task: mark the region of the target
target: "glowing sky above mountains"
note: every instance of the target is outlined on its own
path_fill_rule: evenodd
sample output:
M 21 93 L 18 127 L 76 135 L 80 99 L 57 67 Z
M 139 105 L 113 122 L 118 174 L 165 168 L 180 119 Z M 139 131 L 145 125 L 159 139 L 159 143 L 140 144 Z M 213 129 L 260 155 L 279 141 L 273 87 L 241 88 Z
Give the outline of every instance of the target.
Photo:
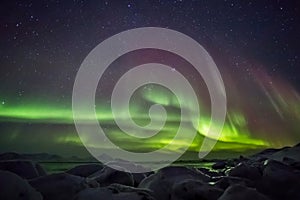
M 0 49 L 0 152 L 8 151 L 31 152 L 47 152 L 68 155 L 84 155 L 82 145 L 74 127 L 71 105 L 73 84 L 77 70 L 85 57 L 95 46 L 108 37 L 119 32 L 133 28 L 147 26 L 167 27 L 181 32 L 193 38 L 206 48 L 220 70 L 225 86 L 228 106 L 228 112 L 220 140 L 214 150 L 237 150 L 292 145 L 300 142 L 300 82 L 299 63 L 300 48 L 299 44 L 300 26 L 299 7 L 295 1 L 286 2 L 282 1 L 244 1 L 205 1 L 101 1 L 94 3 L 87 1 L 35 1 L 29 2 L 17 1 L 1 2 L 0 8 L 2 13 L 0 33 L 1 42 Z M 186 96 L 186 109 L 192 110 L 196 106 L 200 108 L 200 118 L 188 118 L 184 119 L 187 138 L 190 131 L 196 129 L 198 133 L 189 150 L 197 152 L 207 131 L 210 120 L 210 101 L 207 89 L 203 80 L 185 60 L 170 53 L 148 49 L 122 56 L 113 63 L 100 81 L 96 97 L 97 118 L 111 139 L 126 149 L 134 151 L 150 151 L 164 146 L 173 138 L 179 125 L 180 111 L 176 97 L 164 88 L 153 85 L 146 85 L 138 90 L 131 102 L 130 109 L 133 120 L 138 124 L 144 125 L 149 123 L 148 108 L 154 104 L 161 104 L 167 109 L 168 115 L 165 126 L 158 135 L 146 141 L 125 136 L 116 125 L 111 114 L 109 98 L 114 85 L 121 75 L 135 66 L 153 61 L 168 65 L 184 75 L 188 79 L 195 90 L 199 100 L 199 105 L 191 105 Z M 180 151 L 183 145 L 187 145 L 183 135 L 169 151 Z M 87 124 L 92 116 L 82 115 Z M 96 141 L 89 141 L 91 146 L 97 146 Z M 122 109 L 117 117 L 122 118 Z M 160 120 L 160 116 L 155 116 L 154 120 Z M 199 126 L 194 126 L 195 122 L 199 122 Z

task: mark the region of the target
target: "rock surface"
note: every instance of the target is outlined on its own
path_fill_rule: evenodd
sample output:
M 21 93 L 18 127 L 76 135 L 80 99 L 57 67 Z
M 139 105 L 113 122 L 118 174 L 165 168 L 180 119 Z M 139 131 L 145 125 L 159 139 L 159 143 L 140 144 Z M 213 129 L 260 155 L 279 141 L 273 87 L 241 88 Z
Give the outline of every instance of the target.
M 210 169 L 179 166 L 171 166 L 160 169 L 156 172 L 142 173 L 131 173 L 122 171 L 124 168 L 138 170 L 142 169 L 140 166 L 121 160 L 110 161 L 108 166 L 100 164 L 89 164 L 77 166 L 63 173 L 53 174 L 47 175 L 43 168 L 34 162 L 26 160 L 5 160 L 5 158 L 12 159 L 16 159 L 19 155 L 9 153 L 0 155 L 0 168 L 10 171 L 0 171 L 0 199 L 29 199 L 38 200 L 42 199 L 49 200 L 96 200 L 100 199 L 111 200 L 214 200 L 233 200 L 237 199 L 274 200 L 280 200 L 284 199 L 295 200 L 300 200 L 300 163 L 298 156 L 300 145 L 295 146 L 279 149 L 268 149 L 254 155 L 247 157 L 242 157 L 220 161 L 215 159 L 216 164 Z
M 198 180 L 185 180 L 174 184 L 172 188 L 171 199 L 172 200 L 200 200 L 198 199 L 205 200 L 216 200 L 222 195 L 223 191 L 223 190 L 219 188 L 203 182 Z
M 227 175 L 230 176 L 235 177 L 246 178 L 250 180 L 256 180 L 260 179 L 262 175 L 259 169 L 259 168 L 251 166 L 245 163 L 239 163 L 238 165 L 229 170 L 228 169 Z
M 29 179 L 35 178 L 41 176 L 46 175 L 46 173 L 42 167 L 40 165 L 28 160 L 3 160 L 1 161 L 0 162 L 0 170 L 3 170 L 10 171 L 22 177 L 22 178 Z
M 75 200 L 97 200 L 101 199 L 110 200 L 156 200 L 152 196 L 150 191 L 131 187 L 118 184 L 113 184 L 107 187 L 95 188 L 89 188 L 82 191 L 75 197 Z
M 246 187 L 241 185 L 233 185 L 226 189 L 222 196 L 217 200 L 237 200 L 241 199 L 246 200 L 269 200 L 269 198 L 264 195 L 260 193 L 255 189 Z
M 262 192 L 270 196 L 274 199 L 296 199 L 296 197 L 299 197 L 300 181 L 300 171 L 296 169 L 281 162 L 273 160 L 267 160 L 264 164 L 263 176 L 261 181 L 260 181 L 258 185 L 258 189 Z
M 206 182 L 210 181 L 210 177 L 195 169 L 191 169 L 184 167 L 167 167 L 162 169 L 161 169 L 156 173 L 146 178 L 140 183 L 139 188 L 145 188 L 150 190 L 153 191 L 155 198 L 163 200 L 165 199 L 168 200 L 172 193 L 172 188 L 175 183 L 186 180 L 200 180 Z
M 226 176 L 222 177 L 217 181 L 215 183 L 216 186 L 220 188 L 225 190 L 226 189 L 230 186 L 237 184 L 249 187 L 252 187 L 256 184 L 251 181 L 250 180 L 238 177 L 237 177 Z
M 28 182 L 17 175 L 11 172 L 7 171 L 1 171 L 0 169 L 0 199 L 3 200 L 42 200 L 42 198 L 41 194 L 28 184 Z
M 103 165 L 101 164 L 88 164 L 84 165 L 79 165 L 66 171 L 66 173 L 73 175 L 84 177 L 87 177 L 103 169 Z
M 68 174 L 64 173 L 60 173 L 58 174 L 53 174 L 45 176 L 30 180 L 29 182 L 31 186 L 41 193 L 44 198 L 44 200 L 68 200 L 74 198 L 78 192 L 88 187 L 88 184 L 86 184 L 85 179 L 81 177 Z
M 129 186 L 134 186 L 134 180 L 132 174 L 127 172 L 117 170 L 106 166 L 101 170 L 89 176 L 88 178 L 89 182 L 91 180 L 96 180 L 100 185 L 101 186 L 107 186 L 114 183 L 117 183 Z
M 212 165 L 212 169 L 224 169 L 226 166 L 226 162 L 224 161 L 220 161 L 216 162 L 216 163 Z

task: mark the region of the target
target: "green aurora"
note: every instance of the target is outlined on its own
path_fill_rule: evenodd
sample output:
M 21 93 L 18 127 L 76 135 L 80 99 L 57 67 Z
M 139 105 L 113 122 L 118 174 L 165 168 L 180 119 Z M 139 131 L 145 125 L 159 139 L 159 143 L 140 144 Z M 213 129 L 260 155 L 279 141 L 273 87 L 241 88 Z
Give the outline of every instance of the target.
M 168 116 L 163 128 L 159 127 L 150 127 L 158 133 L 156 135 L 147 139 L 137 139 L 122 132 L 115 123 L 112 113 L 108 106 L 106 107 L 101 103 L 96 106 L 96 115 L 99 122 L 105 131 L 109 139 L 123 148 L 131 151 L 144 152 L 151 151 L 162 148 L 169 143 L 177 132 L 180 122 L 180 109 L 176 97 L 165 89 L 155 88 L 152 90 L 139 89 L 136 93 L 135 98 L 131 98 L 130 111 L 132 119 L 139 125 L 145 125 L 149 123 L 148 108 L 154 104 L 161 104 L 166 108 Z M 69 128 L 74 126 L 72 112 L 71 108 L 53 105 L 32 103 L 20 106 L 5 104 L 1 105 L 0 110 L 0 121 L 8 123 L 29 123 L 34 127 L 41 124 L 52 124 L 52 126 L 59 126 L 59 130 L 53 129 L 53 131 L 60 132 L 53 137 L 48 137 L 49 133 L 47 135 L 48 141 L 56 144 L 82 146 L 82 143 L 74 128 Z M 251 148 L 262 148 L 271 145 L 266 141 L 259 138 L 252 137 L 248 129 L 246 120 L 242 113 L 236 112 L 229 112 L 220 138 L 214 150 L 221 150 L 225 149 L 236 150 Z M 199 150 L 203 139 L 207 134 L 210 122 L 210 117 L 207 113 L 201 114 L 201 119 L 189 118 L 183 119 L 183 124 L 186 134 L 182 136 L 170 147 L 169 152 L 179 152 L 183 146 L 189 146 L 189 151 L 196 152 Z M 198 134 L 191 145 L 187 143 L 185 137 L 189 137 L 188 133 L 196 129 Z M 94 141 L 88 141 L 87 137 L 85 142 L 91 147 L 105 149 L 105 146 L 100 146 Z M 17 140 L 25 129 L 10 135 L 10 140 Z M 94 116 L 87 116 L 83 115 L 82 119 L 88 126 L 89 120 Z M 184 104 L 184 109 L 193 109 L 193 105 Z M 120 110 L 118 117 L 126 121 Z M 160 120 L 160 116 L 154 116 L 154 120 Z M 45 132 L 44 128 L 35 128 L 42 132 Z M 138 104 L 138 102 L 143 102 L 143 104 Z M 198 123 L 199 122 L 198 126 L 193 125 Z M 69 133 L 65 132 L 69 129 Z M 48 132 L 52 130 L 46 130 Z
M 0 142 L 2 151 L 51 152 L 58 154 L 81 155 L 86 151 L 81 140 L 90 147 L 99 149 L 108 150 L 105 144 L 100 145 L 95 141 L 85 138 L 79 138 L 74 125 L 72 110 L 70 104 L 56 104 L 32 100 L 24 102 L 23 105 L 7 102 L 0 104 L 0 120 L 3 125 L 0 129 L 2 133 Z M 288 119 L 293 119 L 299 117 L 299 109 L 298 98 L 279 96 L 280 90 L 273 94 L 271 92 L 266 99 L 271 101 L 271 105 L 268 109 L 273 112 L 278 113 L 278 117 L 267 119 L 259 115 L 253 120 L 249 114 L 252 112 L 230 104 L 230 99 L 225 123 L 220 137 L 214 149 L 215 152 L 220 151 L 245 151 L 270 147 L 281 147 L 285 145 L 292 145 L 293 141 L 297 141 L 297 133 L 300 126 L 294 121 Z M 120 147 L 127 150 L 135 152 L 147 152 L 159 149 L 170 143 L 173 139 L 178 130 L 181 119 L 181 109 L 186 109 L 192 113 L 194 105 L 190 105 L 188 97 L 184 97 L 184 106 L 180 108 L 177 97 L 167 89 L 159 86 L 148 85 L 138 89 L 131 98 L 129 108 L 132 120 L 137 124 L 141 126 L 147 125 L 150 121 L 148 112 L 151 105 L 158 104 L 162 105 L 166 109 L 167 115 L 167 119 L 163 127 L 152 127 L 144 130 L 145 132 L 154 130 L 157 134 L 146 139 L 135 138 L 121 131 L 115 122 L 110 107 L 110 102 L 105 101 L 101 98 L 102 101 L 96 101 L 95 109 L 97 119 L 102 128 L 109 139 Z M 209 107 L 206 101 L 199 101 L 200 114 L 200 118 L 190 117 L 186 117 L 182 119 L 182 124 L 185 134 L 179 137 L 169 149 L 165 153 L 178 152 L 182 154 L 181 149 L 188 146 L 188 152 L 198 152 L 204 137 L 209 137 L 207 134 L 210 125 L 215 126 L 217 122 L 211 122 Z M 276 136 L 283 128 L 280 123 L 284 123 L 292 135 Z M 89 115 L 82 115 L 81 120 L 87 128 L 93 116 Z M 192 143 L 188 144 L 187 139 L 195 129 L 197 134 Z M 126 121 L 125 108 L 117 113 L 117 117 Z M 161 116 L 155 114 L 151 120 L 161 120 Z M 285 115 L 288 121 L 282 121 L 281 115 Z M 133 134 L 135 134 L 135 127 L 129 127 Z M 263 123 L 261 124 L 253 124 L 253 121 Z M 270 130 L 278 130 L 278 132 L 271 132 Z M 277 121 L 279 124 L 272 124 Z M 210 138 L 212 141 L 216 138 Z

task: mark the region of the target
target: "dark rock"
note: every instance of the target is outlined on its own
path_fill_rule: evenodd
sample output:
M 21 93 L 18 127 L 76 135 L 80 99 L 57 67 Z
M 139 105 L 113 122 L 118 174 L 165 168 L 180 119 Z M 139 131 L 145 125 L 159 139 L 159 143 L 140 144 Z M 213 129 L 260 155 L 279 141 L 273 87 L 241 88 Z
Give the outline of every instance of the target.
M 35 178 L 45 174 L 45 172 L 42 168 L 42 167 L 38 165 L 38 167 L 39 169 L 36 168 L 37 164 L 36 164 L 31 161 L 27 160 L 2 160 L 4 161 L 0 161 L 0 170 L 3 170 L 10 171 L 22 177 L 22 178 L 29 179 Z
M 47 175 L 47 173 L 43 167 L 38 163 L 37 164 L 36 162 L 35 167 L 37 171 L 39 176 L 43 176 Z
M 105 186 L 107 186 L 114 183 L 117 183 L 129 186 L 134 186 L 134 180 L 132 174 L 127 172 L 117 170 L 106 166 L 101 170 L 93 174 L 88 177 L 88 181 L 92 180 L 96 180 L 102 187 Z
M 3 200 L 42 200 L 42 195 L 38 192 L 28 184 L 28 182 L 17 175 L 8 171 L 0 171 L 0 199 Z
M 269 148 L 271 149 L 266 149 L 249 157 L 249 160 L 252 162 L 256 162 L 260 163 L 263 162 L 268 159 L 275 153 L 281 150 L 279 149 L 275 149 Z
M 293 146 L 295 147 L 300 147 L 300 143 L 299 143 L 295 145 Z
M 113 195 L 112 191 L 105 187 L 101 188 L 89 188 L 85 189 L 78 193 L 74 199 L 75 200 L 101 200 L 99 199 L 107 200 L 111 200 L 113 199 Z
M 133 178 L 134 182 L 134 187 L 136 187 L 148 176 L 144 173 L 132 173 Z
M 45 176 L 30 180 L 29 182 L 31 186 L 41 193 L 44 198 L 44 200 L 69 200 L 74 198 L 77 193 L 89 186 L 86 183 L 84 178 L 64 173 L 59 173 L 57 174 L 53 174 Z
M 109 166 L 113 166 L 118 169 L 118 168 L 125 169 L 129 169 L 129 171 L 138 172 L 143 172 L 141 173 L 131 173 L 132 176 L 134 181 L 134 186 L 137 187 L 143 179 L 152 173 L 154 173 L 149 170 L 151 169 L 147 169 L 142 166 L 128 161 L 117 159 L 117 160 L 106 163 L 105 164 Z M 124 169 L 123 171 L 125 171 Z
M 258 180 L 260 179 L 262 175 L 259 169 L 259 168 L 251 166 L 247 164 L 243 163 L 239 163 L 237 166 L 227 171 L 228 176 L 238 177 L 245 178 L 252 180 Z
M 263 157 L 267 158 L 277 152 L 281 150 L 280 149 L 276 149 L 271 148 L 267 149 L 266 149 L 258 153 L 251 156 L 252 160 L 254 158 Z
M 241 185 L 233 185 L 226 189 L 222 196 L 217 200 L 237 200 L 241 199 L 246 200 L 269 200 L 269 198 L 264 195 L 260 193 L 255 189 L 246 187 Z
M 198 180 L 185 180 L 174 184 L 172 188 L 171 200 L 200 200 L 198 199 L 205 200 L 216 200 L 222 195 L 223 191 L 223 190 Z
M 255 183 L 253 181 L 246 179 L 238 177 L 225 176 L 223 177 L 217 181 L 216 180 L 215 186 L 216 186 L 224 190 L 228 188 L 230 186 L 237 184 L 249 187 L 254 187 Z
M 297 163 L 297 161 L 289 157 L 283 157 L 282 162 L 288 165 L 293 165 L 296 161 Z
M 114 194 L 118 194 L 113 196 L 116 199 L 124 199 L 120 197 L 124 197 L 125 200 L 127 198 L 131 200 L 133 199 L 148 200 L 154 200 L 153 193 L 152 191 L 145 189 L 140 188 L 136 188 L 119 184 L 111 184 L 108 188 L 113 191 Z M 128 197 L 132 196 L 131 197 L 131 198 Z
M 259 191 L 266 194 L 274 199 L 294 199 L 294 196 L 298 196 L 300 187 L 300 172 L 292 167 L 284 164 L 278 161 L 273 160 L 269 160 L 265 162 L 265 165 L 262 180 L 259 182 L 257 187 Z M 294 195 L 293 196 L 288 196 L 288 195 Z
M 293 200 L 299 200 L 300 198 L 300 187 L 299 183 L 297 185 L 293 185 L 287 192 L 286 195 L 286 199 Z
M 226 162 L 224 161 L 220 161 L 216 162 L 216 163 L 212 165 L 212 169 L 224 169 L 226 166 Z
M 286 147 L 279 149 L 267 149 L 260 152 L 250 157 L 251 160 L 262 161 L 269 159 L 285 162 L 284 159 L 291 159 L 295 161 L 299 161 L 300 163 L 300 148 L 299 144 L 292 147 Z
M 268 158 L 271 159 L 279 161 L 284 161 L 284 159 L 291 159 L 295 161 L 299 161 L 300 163 L 300 146 L 296 146 L 292 147 L 289 147 L 283 148 L 279 151 L 273 154 Z
M 13 152 L 9 152 L 1 154 L 0 155 L 0 160 L 22 160 L 26 159 L 26 157 L 20 154 Z
M 259 163 L 263 162 L 269 158 L 264 157 L 260 157 L 255 160 Z
M 197 170 L 191 169 L 184 167 L 166 167 L 161 169 L 156 173 L 146 178 L 140 183 L 139 188 L 145 188 L 150 190 L 153 191 L 155 198 L 161 200 L 168 200 L 172 192 L 172 188 L 174 184 L 180 182 L 184 180 L 198 180 L 206 182 L 208 182 L 212 179 L 210 177 Z
M 102 170 L 103 169 L 103 165 L 101 164 L 87 164 L 85 165 L 79 165 L 66 171 L 66 173 L 74 175 L 83 177 L 87 177 L 93 174 L 98 171 Z
M 131 187 L 118 184 L 113 184 L 107 187 L 97 188 L 88 188 L 80 192 L 75 198 L 75 200 L 97 200 L 101 199 L 110 200 L 155 200 L 152 196 L 150 191 L 142 189 L 139 189 Z
M 300 170 L 300 162 L 293 162 L 290 166 L 297 170 Z
M 150 196 L 151 197 L 142 195 L 140 193 L 128 192 L 123 192 L 125 193 L 121 193 L 113 195 L 113 200 L 155 200 L 155 198 Z

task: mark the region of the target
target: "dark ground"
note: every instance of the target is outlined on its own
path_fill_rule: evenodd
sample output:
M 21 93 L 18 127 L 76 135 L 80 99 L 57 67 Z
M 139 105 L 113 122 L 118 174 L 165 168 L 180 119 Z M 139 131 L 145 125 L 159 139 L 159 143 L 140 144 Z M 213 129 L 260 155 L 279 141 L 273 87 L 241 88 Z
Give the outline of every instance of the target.
M 0 155 L 0 199 L 20 199 L 73 200 L 92 200 L 96 199 L 115 200 L 183 200 L 197 200 L 201 199 L 210 200 L 253 199 L 259 200 L 300 199 L 300 145 L 278 149 L 268 149 L 250 156 L 241 156 L 237 158 L 219 160 L 191 161 L 182 161 L 175 163 L 171 166 L 163 168 L 155 172 L 143 173 L 131 173 L 120 171 L 110 168 L 99 162 L 74 161 L 70 160 L 64 163 L 61 157 L 47 154 L 23 155 L 15 153 L 5 153 Z

